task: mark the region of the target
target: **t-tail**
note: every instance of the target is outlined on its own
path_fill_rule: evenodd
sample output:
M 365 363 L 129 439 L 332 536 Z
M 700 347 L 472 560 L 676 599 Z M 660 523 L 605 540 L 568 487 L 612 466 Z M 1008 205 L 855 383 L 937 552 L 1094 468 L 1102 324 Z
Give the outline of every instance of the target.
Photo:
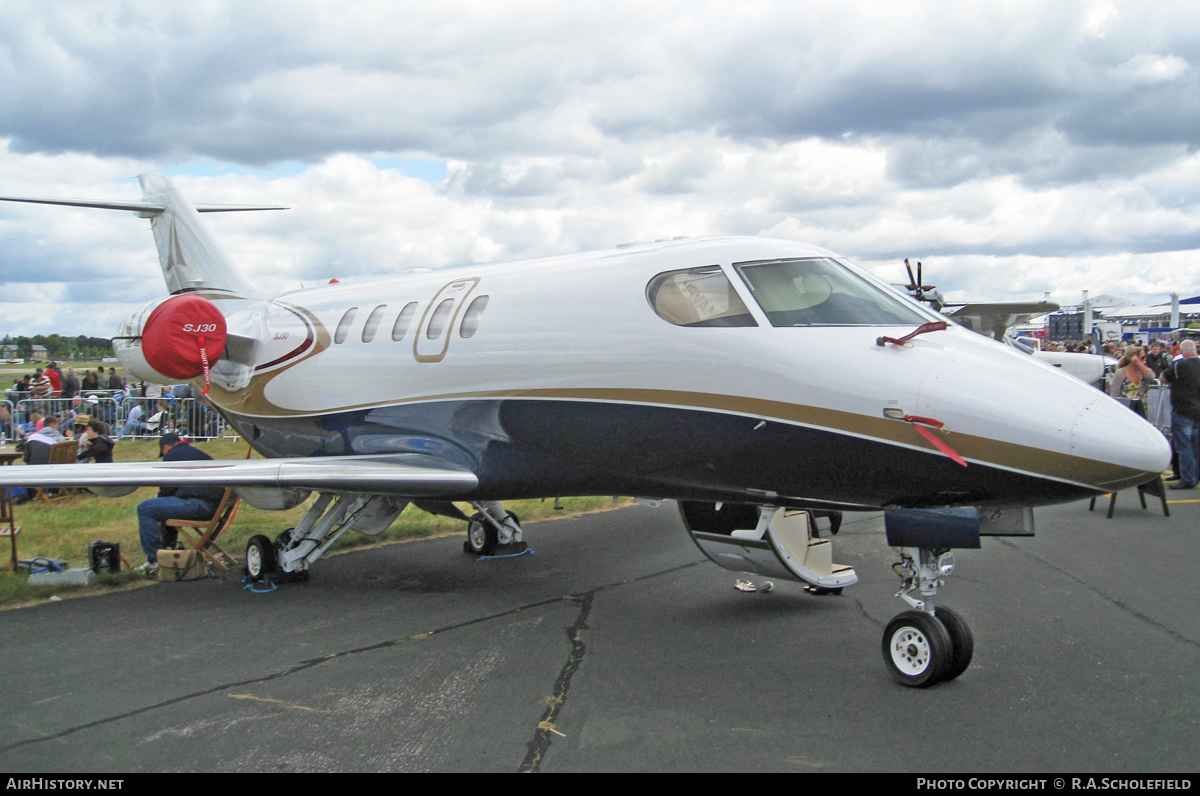
M 212 297 L 253 298 L 261 295 L 246 279 L 200 217 L 199 213 L 284 209 L 278 206 L 227 205 L 192 205 L 169 179 L 160 174 L 145 173 L 138 176 L 143 192 L 142 202 L 0 196 L 0 201 L 8 201 L 134 211 L 141 217 L 150 219 L 161 266 L 168 291 L 173 295 L 192 292 L 204 292 Z
M 207 393 L 211 365 L 224 354 L 233 361 L 252 360 L 256 338 L 229 334 L 221 306 L 230 300 L 259 298 L 261 294 L 248 282 L 202 220 L 199 213 L 287 208 L 272 206 L 218 205 L 191 205 L 168 178 L 156 173 L 139 174 L 143 195 L 141 202 L 19 197 L 0 197 L 4 201 L 124 210 L 150 220 L 169 297 L 151 301 L 128 317 L 113 340 L 114 351 L 128 372 L 142 379 L 161 384 L 203 377 Z

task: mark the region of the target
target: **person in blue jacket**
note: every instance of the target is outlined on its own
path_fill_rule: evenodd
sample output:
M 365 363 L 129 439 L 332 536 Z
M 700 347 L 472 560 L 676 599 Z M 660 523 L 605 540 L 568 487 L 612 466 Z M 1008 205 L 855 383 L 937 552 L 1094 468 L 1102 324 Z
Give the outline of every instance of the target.
M 157 568 L 157 551 L 174 544 L 177 532 L 164 524 L 167 519 L 207 520 L 212 517 L 224 494 L 224 489 L 220 487 L 161 487 L 157 497 L 140 502 L 137 509 L 140 542 L 147 559 L 138 569 L 144 572 L 154 572 Z M 160 456 L 164 461 L 211 460 L 211 456 L 187 443 L 176 432 L 169 432 L 159 437 Z

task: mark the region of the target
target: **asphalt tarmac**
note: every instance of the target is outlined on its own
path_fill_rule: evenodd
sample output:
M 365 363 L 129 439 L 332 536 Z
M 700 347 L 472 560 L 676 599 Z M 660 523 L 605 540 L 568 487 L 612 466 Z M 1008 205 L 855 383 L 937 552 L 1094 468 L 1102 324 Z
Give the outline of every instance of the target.
M 976 640 L 974 664 L 960 679 L 925 690 L 895 685 L 881 663 L 880 636 L 887 621 L 903 609 L 878 517 L 851 517 L 835 540 L 835 562 L 854 565 L 861 581 L 839 597 L 808 596 L 797 584 L 779 582 L 770 594 L 735 591 L 737 576 L 708 562 L 686 536 L 673 505 L 632 508 L 529 525 L 525 533 L 535 552 L 518 558 L 474 561 L 454 537 L 363 550 L 320 560 L 310 581 L 255 594 L 235 576 L 151 587 L 0 612 L 0 772 L 696 771 L 873 772 L 1193 772 L 1200 768 L 1200 605 L 1197 597 L 1200 502 L 1172 502 L 1170 518 L 1125 492 L 1111 521 L 1082 503 L 1038 509 L 1036 538 L 986 539 L 980 551 L 959 551 L 957 571 L 938 597 L 968 619 Z M 1199 491 L 1171 494 L 1171 500 L 1200 500 Z

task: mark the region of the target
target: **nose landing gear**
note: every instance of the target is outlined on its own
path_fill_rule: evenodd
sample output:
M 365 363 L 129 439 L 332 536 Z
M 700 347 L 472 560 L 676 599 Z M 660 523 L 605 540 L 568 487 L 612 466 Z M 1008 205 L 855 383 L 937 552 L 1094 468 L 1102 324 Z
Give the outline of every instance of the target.
M 882 640 L 882 653 L 885 665 L 894 679 L 905 686 L 920 688 L 955 679 L 966 671 L 973 657 L 973 637 L 967 623 L 955 612 L 943 606 L 935 606 L 932 601 L 939 586 L 944 585 L 942 578 L 950 574 L 954 566 L 953 554 L 948 550 L 900 547 L 901 560 L 892 568 L 901 579 L 900 591 L 896 594 L 912 608 L 894 617 L 885 628 Z M 919 590 L 923 599 L 917 599 L 910 594 Z
M 900 613 L 888 623 L 883 635 L 883 655 L 889 671 L 898 682 L 910 687 L 925 687 L 941 681 L 944 676 L 950 657 L 951 642 L 947 630 L 935 617 L 922 611 L 913 610 Z

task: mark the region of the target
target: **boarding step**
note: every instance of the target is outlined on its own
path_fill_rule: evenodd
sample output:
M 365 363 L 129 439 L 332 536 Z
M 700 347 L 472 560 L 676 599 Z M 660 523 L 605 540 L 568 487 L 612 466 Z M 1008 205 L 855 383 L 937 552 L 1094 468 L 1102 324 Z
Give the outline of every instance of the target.
M 813 538 L 812 515 L 804 511 L 779 509 L 771 518 L 764 533 L 750 530 L 736 530 L 731 533 L 715 533 L 698 530 L 688 530 L 694 541 L 711 560 L 726 569 L 805 583 L 823 589 L 840 589 L 858 581 L 853 567 L 833 563 L 831 540 Z

